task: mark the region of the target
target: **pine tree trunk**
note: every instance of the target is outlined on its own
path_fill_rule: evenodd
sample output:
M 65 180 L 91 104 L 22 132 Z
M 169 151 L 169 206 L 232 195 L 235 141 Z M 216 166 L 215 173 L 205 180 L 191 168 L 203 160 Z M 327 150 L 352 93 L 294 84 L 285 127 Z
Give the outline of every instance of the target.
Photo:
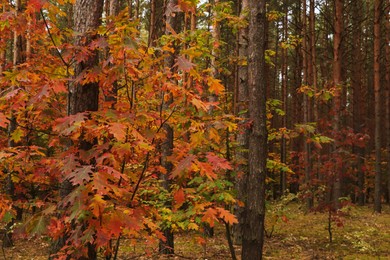
M 334 103 L 334 112 L 333 129 L 335 136 L 335 143 L 334 147 L 333 156 L 342 156 L 339 154 L 339 144 L 340 124 L 341 101 L 342 85 L 341 75 L 342 69 L 342 50 L 341 41 L 343 26 L 343 0 L 335 0 L 334 30 L 333 53 L 333 82 L 335 90 Z M 339 199 L 341 196 L 342 182 L 342 178 L 341 165 L 337 165 L 338 160 L 335 160 L 334 171 L 333 199 L 334 204 L 334 208 L 337 209 L 340 207 Z
M 362 127 L 365 123 L 365 119 L 363 116 L 363 110 L 365 109 L 363 95 L 362 86 L 363 82 L 362 77 L 363 73 L 362 68 L 363 67 L 362 60 L 362 28 L 360 24 L 360 11 L 362 7 L 362 4 L 360 0 L 354 0 L 352 8 L 352 30 L 351 39 L 353 47 L 351 59 L 351 71 L 352 73 L 351 82 L 353 94 L 353 114 L 353 128 L 355 133 L 362 133 Z M 356 163 L 358 192 L 357 197 L 357 202 L 360 206 L 364 205 L 365 201 L 364 191 L 365 175 L 362 167 L 364 162 L 365 148 L 363 147 L 354 146 L 353 151 L 357 156 Z
M 381 0 L 375 0 L 374 7 L 374 84 L 375 106 L 375 180 L 374 203 L 374 209 L 376 213 L 381 213 L 381 154 L 381 100 L 380 71 L 380 40 L 381 4 Z
M 90 32 L 96 30 L 101 23 L 101 18 L 104 4 L 104 0 L 77 0 L 74 6 L 74 17 L 73 15 L 74 30 L 78 33 L 74 40 L 74 44 L 77 46 L 86 46 L 93 40 L 94 36 L 89 34 Z M 94 82 L 93 83 L 81 84 L 77 82 L 72 85 L 69 93 L 68 94 L 68 114 L 72 115 L 83 112 L 90 111 L 97 111 L 99 102 L 99 84 Z M 98 65 L 99 59 L 98 52 L 94 51 L 85 61 L 75 64 L 74 69 L 75 78 L 86 70 L 91 69 Z M 64 181 L 61 185 L 60 197 L 64 198 L 66 196 L 72 191 L 73 187 L 69 181 Z M 59 251 L 65 244 L 68 237 L 64 234 L 57 242 L 52 244 L 52 252 L 54 253 Z M 97 252 L 93 243 L 89 243 L 85 245 L 88 249 L 88 256 L 79 259 L 97 259 Z M 81 141 L 78 148 L 81 150 L 88 150 L 92 148 L 93 143 L 86 141 Z M 83 162 L 87 164 L 91 162 Z
M 243 123 L 245 126 L 248 122 L 248 113 L 246 112 L 248 108 L 248 68 L 246 64 L 248 52 L 248 28 L 242 28 L 239 30 L 238 43 L 238 55 L 239 59 L 238 74 L 238 79 L 237 86 L 238 90 L 236 106 L 237 110 L 237 115 L 245 119 Z M 249 147 L 248 140 L 248 127 L 242 127 L 240 132 L 237 135 L 237 141 L 239 148 L 237 152 L 237 160 L 241 162 L 238 169 L 239 174 L 236 179 L 237 198 L 240 202 L 244 202 L 246 199 L 246 179 L 248 175 L 248 151 Z M 233 228 L 233 233 L 234 243 L 240 245 L 242 244 L 242 236 L 244 220 L 243 209 L 241 205 L 237 205 L 235 212 L 238 222 Z M 246 19 L 248 8 L 248 0 L 242 0 L 240 15 L 241 19 Z
M 174 144 L 173 140 L 174 136 L 173 128 L 172 128 L 167 121 L 163 127 L 165 131 L 165 139 L 161 146 L 162 151 L 161 160 L 161 164 L 166 170 L 166 174 L 161 174 L 160 177 L 163 187 L 169 192 L 170 181 L 168 177 L 172 171 L 173 167 L 172 163 L 167 158 L 172 155 Z M 159 252 L 162 254 L 174 254 L 174 235 L 172 229 L 169 227 L 165 227 L 162 231 L 165 237 L 165 241 L 160 240 L 159 245 Z M 177 32 L 179 23 L 177 14 L 172 14 L 165 17 L 166 21 L 166 24 L 170 26 L 173 30 Z M 175 61 L 175 54 L 170 53 L 172 54 L 168 54 L 164 61 L 164 66 L 168 69 L 172 69 Z M 169 106 L 173 101 L 171 96 L 168 101 L 164 101 L 164 95 L 162 96 L 163 104 L 162 109 L 167 110 Z M 169 0 L 167 4 L 167 8 L 171 8 L 177 5 L 177 0 Z M 165 34 L 167 35 L 172 34 L 168 28 L 165 28 Z
M 242 259 L 254 260 L 258 259 L 262 259 L 262 255 L 264 239 L 265 195 L 266 161 L 268 151 L 267 146 L 266 107 L 266 84 L 264 80 L 265 76 L 265 53 L 266 39 L 266 1 L 262 0 L 249 0 L 249 20 L 248 43 L 248 67 L 249 119 L 251 123 L 251 127 L 249 131 L 249 173 L 246 180 L 247 196 L 245 201 L 242 243 Z

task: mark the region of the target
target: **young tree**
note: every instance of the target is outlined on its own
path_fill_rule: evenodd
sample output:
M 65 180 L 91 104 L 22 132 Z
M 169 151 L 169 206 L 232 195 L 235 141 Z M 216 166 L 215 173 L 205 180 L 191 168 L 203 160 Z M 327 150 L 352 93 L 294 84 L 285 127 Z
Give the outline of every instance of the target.
M 249 19 L 248 38 L 248 68 L 249 118 L 251 125 L 249 131 L 249 151 L 248 158 L 249 172 L 246 181 L 247 195 L 245 200 L 242 242 L 242 259 L 262 259 L 262 251 L 264 240 L 265 195 L 266 163 L 268 149 L 267 147 L 266 108 L 266 94 L 265 69 L 266 24 L 266 0 L 248 0 Z

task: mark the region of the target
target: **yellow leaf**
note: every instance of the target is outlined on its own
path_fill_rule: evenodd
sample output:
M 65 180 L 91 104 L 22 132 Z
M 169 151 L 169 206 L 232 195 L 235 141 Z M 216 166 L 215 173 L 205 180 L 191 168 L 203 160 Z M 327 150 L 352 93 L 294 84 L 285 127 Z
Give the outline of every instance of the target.
M 209 89 L 210 93 L 214 93 L 214 94 L 218 95 L 222 94 L 225 88 L 224 87 L 220 82 L 221 82 L 220 80 L 216 79 L 210 77 L 209 79 L 208 77 L 208 81 Z

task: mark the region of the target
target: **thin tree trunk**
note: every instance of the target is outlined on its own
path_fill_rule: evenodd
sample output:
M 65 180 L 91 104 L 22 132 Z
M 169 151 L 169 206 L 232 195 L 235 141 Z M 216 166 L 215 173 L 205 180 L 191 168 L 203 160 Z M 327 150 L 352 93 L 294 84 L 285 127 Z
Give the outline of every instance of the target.
M 381 8 L 381 0 L 375 0 L 374 7 L 374 84 L 375 106 L 375 180 L 374 203 L 374 208 L 375 212 L 380 213 L 382 208 L 381 201 L 381 124 L 381 101 L 380 94 L 381 96 L 380 73 L 380 36 Z
M 239 62 L 238 71 L 237 102 L 236 106 L 237 110 L 237 115 L 243 118 L 245 126 L 248 122 L 248 113 L 246 112 L 248 108 L 248 66 L 246 64 L 248 53 L 248 28 L 240 28 L 238 35 L 238 52 Z M 249 139 L 248 141 L 249 130 L 247 127 L 243 127 L 237 135 L 237 143 L 240 148 L 237 152 L 237 160 L 241 162 L 238 169 L 239 174 L 236 179 L 237 198 L 240 202 L 244 202 L 246 199 L 246 180 L 249 174 L 248 159 Z M 242 244 L 242 236 L 244 221 L 244 210 L 241 205 L 237 205 L 235 213 L 238 223 L 233 228 L 233 233 L 234 243 L 240 245 Z M 247 19 L 247 13 L 249 9 L 248 4 L 248 0 L 242 0 L 240 15 L 241 19 Z
M 249 20 L 248 43 L 248 68 L 249 118 L 251 122 L 251 127 L 249 131 L 249 174 L 246 182 L 247 196 L 245 201 L 242 243 L 242 259 L 252 259 L 250 260 L 262 259 L 264 236 L 265 198 L 265 194 L 266 186 L 265 181 L 266 177 L 267 141 L 266 114 L 266 96 L 265 67 L 266 27 L 266 1 L 262 0 L 249 0 Z
M 288 75 L 288 53 L 287 48 L 282 48 L 282 71 L 281 75 L 282 81 L 282 92 L 283 110 L 285 113 L 282 120 L 282 127 L 287 129 L 288 105 L 288 91 L 287 87 Z M 284 8 L 283 31 L 283 40 L 286 44 L 288 40 L 288 7 L 287 3 L 284 3 Z M 287 163 L 287 143 L 286 138 L 282 135 L 281 144 L 281 163 Z M 286 172 L 281 170 L 280 177 L 280 194 L 283 195 L 286 191 L 287 187 Z
M 386 55 L 386 82 L 387 86 L 386 105 L 386 111 L 387 133 L 387 191 L 388 195 L 387 197 L 387 201 L 390 205 L 390 2 L 389 0 L 385 2 L 387 6 L 386 17 L 386 49 L 385 47 Z
M 165 190 L 169 191 L 169 187 L 170 183 L 168 176 L 172 172 L 173 166 L 168 157 L 172 155 L 174 144 L 173 142 L 174 136 L 173 128 L 166 122 L 163 127 L 166 133 L 165 138 L 161 146 L 162 151 L 161 160 L 161 164 L 166 170 L 166 174 L 159 175 L 162 180 L 162 184 Z M 174 236 L 173 232 L 171 228 L 164 228 L 162 231 L 165 237 L 165 241 L 160 240 L 159 245 L 159 252 L 162 254 L 174 254 Z M 175 13 L 169 15 L 165 17 L 166 21 L 166 24 L 170 26 L 173 30 L 178 31 L 178 22 L 179 24 L 178 15 Z M 175 54 L 169 53 L 164 61 L 164 66 L 172 71 L 175 60 Z M 173 101 L 172 96 L 171 96 L 168 101 L 164 102 L 164 93 L 163 92 L 162 99 L 163 104 L 162 109 L 167 110 L 169 106 Z M 171 8 L 177 5 L 177 0 L 168 0 L 167 8 Z M 168 35 L 172 33 L 167 26 L 165 29 L 165 34 Z
M 340 156 L 339 151 L 338 142 L 339 144 L 340 121 L 340 117 L 342 85 L 341 75 L 342 67 L 342 50 L 341 41 L 343 26 L 343 0 L 335 0 L 334 30 L 333 51 L 333 82 L 335 90 L 334 99 L 334 112 L 333 129 L 335 136 L 335 143 L 333 152 L 335 157 Z M 340 206 L 339 199 L 341 196 L 341 188 L 342 178 L 341 165 L 337 165 L 338 160 L 334 160 L 334 175 L 333 198 L 334 206 L 337 210 Z
M 364 102 L 362 90 L 362 86 L 363 82 L 362 77 L 363 73 L 362 68 L 363 67 L 362 60 L 362 50 L 361 52 L 362 44 L 362 28 L 359 21 L 360 17 L 360 11 L 362 7 L 362 4 L 360 0 L 356 0 L 351 4 L 353 4 L 352 11 L 352 35 L 351 33 L 352 49 L 353 47 L 351 60 L 352 66 L 352 75 L 351 80 L 353 95 L 353 128 L 355 133 L 361 133 L 363 129 L 362 130 L 362 125 L 364 125 L 365 120 L 363 116 Z M 364 191 L 365 175 L 362 167 L 364 162 L 363 157 L 364 159 L 365 148 L 361 147 L 354 146 L 353 150 L 357 157 L 356 165 L 358 182 L 357 180 L 358 187 L 357 202 L 360 206 L 364 205 L 365 200 Z
M 311 60 L 311 56 L 308 55 L 308 51 L 310 47 L 308 40 L 307 23 L 307 7 L 306 0 L 302 0 L 302 8 L 303 6 L 302 15 L 302 34 L 303 40 L 302 44 L 303 70 L 303 82 L 306 86 L 311 80 L 312 69 Z M 311 174 L 312 170 L 311 153 L 311 144 L 306 140 L 310 137 L 305 135 L 303 144 L 304 148 L 305 162 L 305 182 L 307 195 L 306 196 L 306 207 L 310 210 L 313 206 L 313 199 L 311 189 Z M 305 125 L 311 121 L 310 97 L 305 93 L 303 99 L 304 121 Z

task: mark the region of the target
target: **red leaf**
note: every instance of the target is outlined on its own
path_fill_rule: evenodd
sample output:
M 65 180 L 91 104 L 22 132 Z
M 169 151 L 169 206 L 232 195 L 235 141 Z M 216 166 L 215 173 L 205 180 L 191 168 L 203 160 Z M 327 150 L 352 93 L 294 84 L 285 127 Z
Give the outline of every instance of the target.
M 184 57 L 183 56 L 179 56 L 177 59 L 176 64 L 173 66 L 176 66 L 180 69 L 186 72 L 188 72 L 196 65 L 194 64 Z
M 190 168 L 195 158 L 195 156 L 191 154 L 192 155 L 189 155 L 180 161 L 175 169 L 172 173 L 170 177 L 170 178 L 174 178 L 178 176 L 185 170 Z
M 9 121 L 6 116 L 2 113 L 0 111 L 0 127 L 7 128 Z
M 208 161 L 213 167 L 213 168 L 218 169 L 228 170 L 232 170 L 232 168 L 229 162 L 224 158 L 219 157 L 214 154 L 215 153 L 209 152 L 208 152 L 206 156 L 206 157 Z
M 180 208 L 178 207 L 182 206 L 185 201 L 185 194 L 182 188 L 180 188 L 174 195 L 174 199 L 176 203 L 175 206 L 175 208 Z
M 92 166 L 88 165 L 90 166 L 83 166 L 79 168 L 78 168 L 69 174 L 68 175 L 67 177 L 73 185 L 80 185 L 84 183 L 84 181 L 88 182 L 91 178 L 91 175 L 93 172 Z
M 34 9 L 39 10 L 41 9 L 46 2 L 46 0 L 30 0 L 29 3 Z

